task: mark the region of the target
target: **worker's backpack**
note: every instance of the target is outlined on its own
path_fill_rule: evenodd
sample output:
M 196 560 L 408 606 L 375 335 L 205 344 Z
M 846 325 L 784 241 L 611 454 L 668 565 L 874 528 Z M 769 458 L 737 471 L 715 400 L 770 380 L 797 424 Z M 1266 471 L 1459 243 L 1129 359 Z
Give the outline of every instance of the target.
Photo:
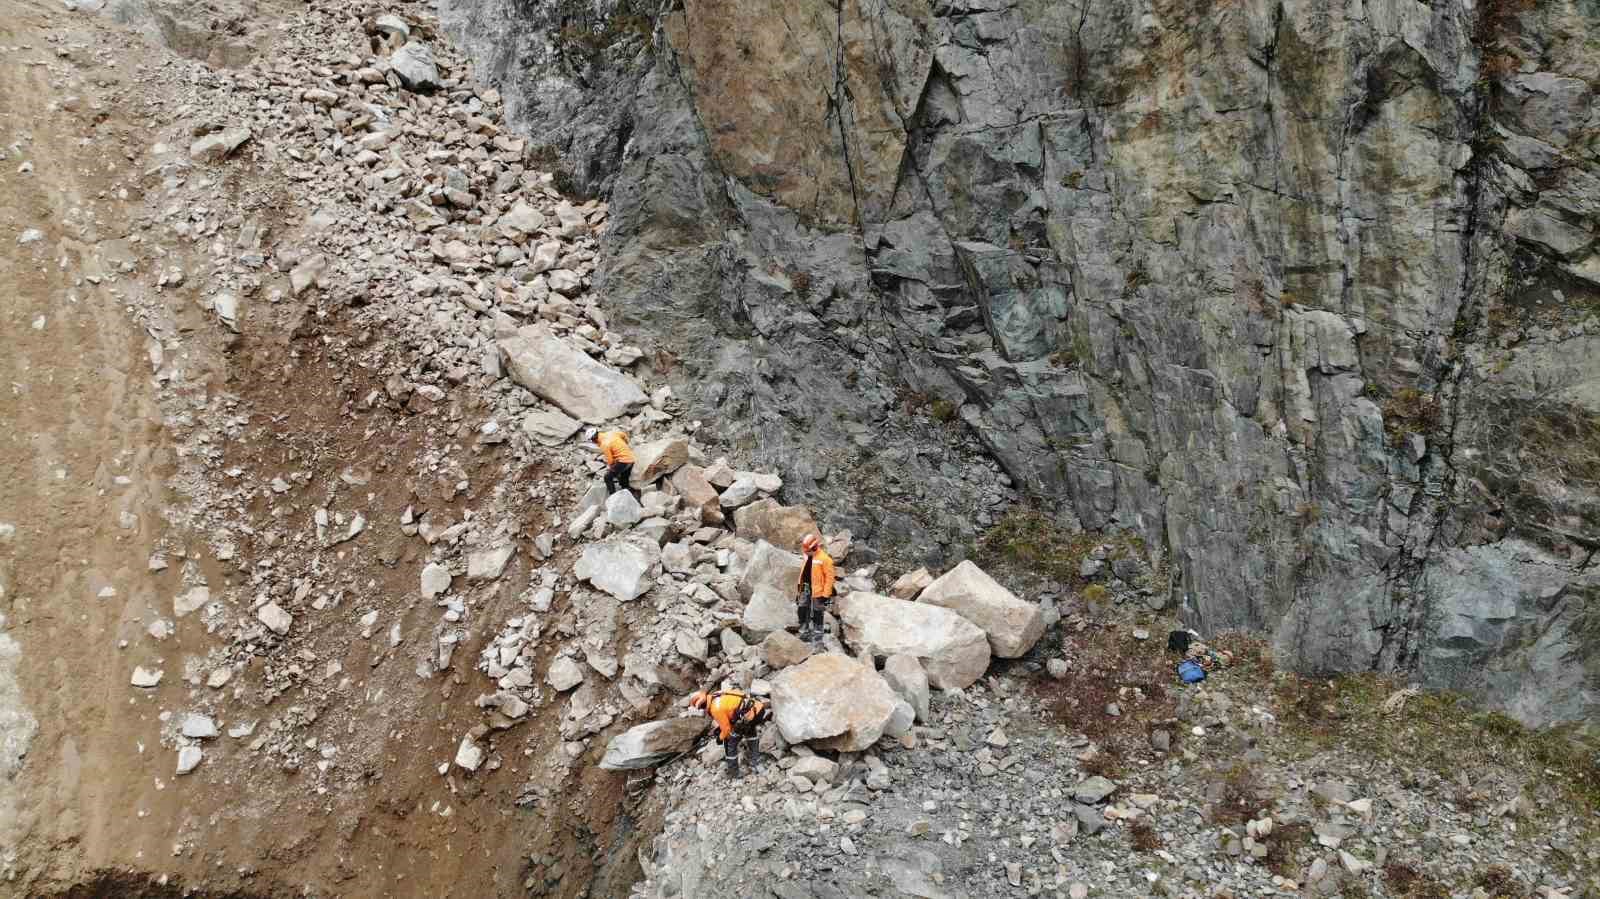
M 1199 662 L 1192 660 L 1184 660 L 1177 665 L 1176 671 L 1181 682 L 1187 684 L 1198 683 L 1206 678 L 1206 672 Z
M 1191 642 L 1191 634 L 1185 630 L 1175 630 L 1169 633 L 1169 637 L 1167 643 L 1167 649 L 1171 652 L 1175 652 L 1181 654 L 1186 653 Z

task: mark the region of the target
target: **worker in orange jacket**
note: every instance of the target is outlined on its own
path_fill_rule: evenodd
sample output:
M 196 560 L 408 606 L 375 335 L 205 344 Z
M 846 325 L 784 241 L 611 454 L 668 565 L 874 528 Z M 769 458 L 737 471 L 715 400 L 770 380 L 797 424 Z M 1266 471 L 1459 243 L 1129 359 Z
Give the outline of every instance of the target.
M 771 718 L 771 705 L 739 690 L 720 690 L 715 692 L 698 691 L 691 695 L 689 702 L 691 707 L 703 710 L 711 719 L 717 730 L 714 738 L 724 747 L 724 759 L 730 778 L 739 779 L 739 746 L 746 745 L 746 764 L 752 773 L 757 773 L 758 738 L 757 731 L 760 725 Z
M 608 495 L 616 493 L 619 486 L 624 490 L 631 490 L 629 482 L 635 461 L 635 457 L 628 443 L 626 434 L 620 430 L 592 432 L 591 439 L 599 447 L 607 468 L 605 479 Z
M 835 581 L 835 569 L 833 560 L 822 546 L 821 537 L 816 534 L 808 534 L 802 541 L 801 546 L 805 559 L 797 584 L 798 596 L 797 616 L 800 638 L 814 644 L 821 642 L 826 633 L 823 613 L 834 597 Z

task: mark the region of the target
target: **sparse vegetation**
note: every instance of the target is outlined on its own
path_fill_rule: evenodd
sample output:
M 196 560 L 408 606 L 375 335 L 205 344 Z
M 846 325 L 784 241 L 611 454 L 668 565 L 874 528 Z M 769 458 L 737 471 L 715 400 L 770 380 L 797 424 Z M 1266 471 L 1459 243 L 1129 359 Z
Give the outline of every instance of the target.
M 1271 833 L 1263 839 L 1269 853 L 1262 862 L 1268 870 L 1277 875 L 1289 878 L 1298 878 L 1302 865 L 1301 852 L 1313 843 L 1313 829 L 1306 823 L 1277 824 Z
M 1152 853 L 1161 848 L 1163 844 L 1155 830 L 1149 823 L 1142 821 L 1136 821 L 1131 824 L 1129 828 L 1130 843 L 1135 851 L 1146 853 Z
M 1401 899 L 1449 899 L 1450 891 L 1430 878 L 1420 873 L 1412 866 L 1396 861 L 1390 861 L 1383 866 L 1383 879 L 1390 892 Z
M 1385 430 L 1392 442 L 1397 444 L 1412 434 L 1431 435 L 1437 431 L 1442 419 L 1442 408 L 1436 396 L 1409 387 L 1398 390 L 1383 403 L 1382 410 Z
M 1238 762 L 1222 772 L 1220 798 L 1209 807 L 1212 820 L 1225 825 L 1241 825 L 1254 818 L 1261 805 L 1257 790 L 1260 783 L 1259 773 L 1250 765 Z

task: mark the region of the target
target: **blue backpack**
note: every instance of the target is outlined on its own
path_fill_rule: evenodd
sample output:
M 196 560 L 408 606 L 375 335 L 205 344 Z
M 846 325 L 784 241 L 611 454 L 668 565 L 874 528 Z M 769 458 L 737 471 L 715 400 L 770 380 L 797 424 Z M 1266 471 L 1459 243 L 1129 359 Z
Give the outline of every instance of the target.
M 1195 660 L 1185 660 L 1177 665 L 1177 673 L 1182 683 L 1189 684 L 1200 682 L 1206 678 L 1206 670 Z

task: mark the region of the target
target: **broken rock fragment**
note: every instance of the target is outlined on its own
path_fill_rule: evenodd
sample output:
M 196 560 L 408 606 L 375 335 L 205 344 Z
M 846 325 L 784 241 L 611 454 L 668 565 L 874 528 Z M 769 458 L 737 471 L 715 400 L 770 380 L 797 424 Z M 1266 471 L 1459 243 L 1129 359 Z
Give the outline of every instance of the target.
M 1034 646 L 1043 634 L 1045 627 L 1043 612 L 1037 604 L 1023 601 L 969 560 L 962 562 L 923 590 L 917 603 L 939 606 L 955 612 L 983 629 L 989 640 L 994 655 L 1003 658 L 1018 658 Z
M 497 341 L 513 381 L 541 398 L 556 405 L 569 415 L 590 424 L 602 424 L 646 405 L 649 397 L 626 375 L 599 362 L 555 335 L 543 325 L 528 325 Z
M 681 717 L 638 725 L 611 739 L 598 766 L 606 770 L 632 770 L 652 766 L 688 750 L 707 726 L 705 720 L 699 717 Z

